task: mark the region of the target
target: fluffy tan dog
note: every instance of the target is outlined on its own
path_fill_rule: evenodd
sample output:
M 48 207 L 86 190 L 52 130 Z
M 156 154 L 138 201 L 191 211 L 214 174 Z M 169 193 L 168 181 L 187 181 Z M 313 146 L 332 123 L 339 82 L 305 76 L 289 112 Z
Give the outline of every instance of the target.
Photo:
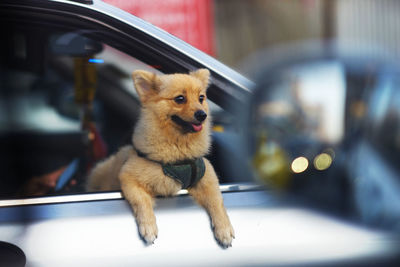
M 234 231 L 227 215 L 219 188 L 218 179 L 212 166 L 204 156 L 209 151 L 210 143 L 210 119 L 206 95 L 210 74 L 207 69 L 200 69 L 189 74 L 158 75 L 145 71 L 134 71 L 132 75 L 135 87 L 142 105 L 141 114 L 132 138 L 133 146 L 126 146 L 122 148 L 118 152 L 96 166 L 89 177 L 88 190 L 109 190 L 121 188 L 124 196 L 129 202 L 134 212 L 141 237 L 149 244 L 153 243 L 158 233 L 155 216 L 153 211 L 154 197 L 159 196 L 170 196 L 176 194 L 181 188 L 187 188 L 189 193 L 209 214 L 217 241 L 224 247 L 231 246 Z

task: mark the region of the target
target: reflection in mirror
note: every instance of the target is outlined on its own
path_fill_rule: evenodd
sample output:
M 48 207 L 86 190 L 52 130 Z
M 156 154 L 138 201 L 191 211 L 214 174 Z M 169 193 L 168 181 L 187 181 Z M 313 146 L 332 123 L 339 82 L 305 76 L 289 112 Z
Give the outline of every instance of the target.
M 288 118 L 298 132 L 299 131 L 312 134 L 312 138 L 318 139 L 327 143 L 334 144 L 341 140 L 343 134 L 344 120 L 345 78 L 343 70 L 339 63 L 331 62 L 326 62 L 308 66 L 296 67 L 286 71 L 284 74 L 284 80 L 276 86 L 281 88 L 274 88 L 274 95 L 268 97 L 268 101 L 260 105 L 259 112 L 259 116 L 265 119 L 272 118 L 284 117 Z
M 257 142 L 260 144 L 254 160 L 260 179 L 282 188 L 288 186 L 291 172 L 300 174 L 312 167 L 322 170 L 329 168 L 333 161 L 334 153 L 333 147 L 342 140 L 344 133 L 346 89 L 345 73 L 343 67 L 339 62 L 327 61 L 292 67 L 283 71 L 279 79 L 270 87 L 266 90 L 267 94 L 262 93 L 262 100 L 256 103 L 257 109 L 256 113 L 257 121 Z M 270 169 L 271 162 L 276 162 L 277 170 Z
M 330 59 L 306 60 L 268 71 L 258 83 L 251 105 L 248 125 L 251 162 L 257 179 L 261 182 L 303 203 L 372 225 L 400 230 L 400 168 L 398 162 L 400 150 L 400 85 L 397 67 L 369 61 L 357 60 L 350 61 Z

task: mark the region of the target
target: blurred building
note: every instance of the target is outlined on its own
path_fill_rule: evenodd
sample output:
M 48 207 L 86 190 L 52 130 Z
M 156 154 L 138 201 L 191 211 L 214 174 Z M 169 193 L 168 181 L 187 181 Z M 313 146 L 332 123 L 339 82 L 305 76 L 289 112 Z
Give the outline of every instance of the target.
M 215 15 L 217 56 L 223 61 L 230 65 L 236 66 L 249 54 L 259 49 L 276 46 L 302 40 L 319 39 L 335 39 L 338 43 L 347 45 L 356 51 L 363 50 L 373 54 L 380 50 L 392 56 L 400 57 L 400 1 L 396 0 L 290 0 L 283 1 L 269 0 L 250 0 L 246 1 L 234 0 L 215 0 Z
M 117 6 L 160 27 L 205 52 L 216 57 L 228 65 L 238 68 L 241 62 L 254 52 L 269 47 L 274 47 L 304 40 L 336 39 L 340 43 L 351 44 L 355 50 L 363 49 L 375 53 L 377 47 L 392 55 L 400 56 L 400 1 L 396 0 L 250 0 L 139 0 L 132 1 L 120 0 L 104 0 L 109 3 Z
M 350 43 L 355 50 L 363 50 L 373 54 L 379 50 L 392 56 L 400 57 L 400 1 L 396 0 L 337 0 L 337 6 L 335 10 L 335 35 L 339 42 Z
M 263 48 L 306 39 L 318 39 L 326 35 L 325 31 L 328 31 L 324 26 L 326 8 L 332 6 L 320 0 L 288 0 L 284 1 L 268 0 L 250 0 L 246 1 L 236 0 L 215 0 L 216 49 L 218 58 L 229 65 L 236 66 L 251 53 Z
M 159 27 L 174 35 L 201 50 L 211 55 L 215 55 L 214 26 L 213 0 L 128 0 L 103 0 L 106 2 L 118 7 Z

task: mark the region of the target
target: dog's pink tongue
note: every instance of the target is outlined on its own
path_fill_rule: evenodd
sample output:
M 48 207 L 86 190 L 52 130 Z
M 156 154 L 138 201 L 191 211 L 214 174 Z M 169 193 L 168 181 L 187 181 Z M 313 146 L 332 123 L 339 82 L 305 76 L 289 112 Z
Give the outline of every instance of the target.
M 198 125 L 194 124 L 192 124 L 192 126 L 194 130 L 194 131 L 198 132 L 202 130 L 202 124 Z

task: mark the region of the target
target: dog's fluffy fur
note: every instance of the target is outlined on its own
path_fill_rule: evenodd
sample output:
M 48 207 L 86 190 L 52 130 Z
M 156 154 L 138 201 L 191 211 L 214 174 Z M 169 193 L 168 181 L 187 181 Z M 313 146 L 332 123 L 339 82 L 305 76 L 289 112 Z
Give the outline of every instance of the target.
M 194 114 L 198 111 L 202 111 L 208 114 L 208 105 L 206 99 L 201 102 L 201 96 L 205 98 L 210 74 L 207 69 L 200 69 L 189 74 L 158 75 L 144 71 L 134 71 L 132 75 L 135 87 L 142 105 L 140 117 L 134 131 L 132 140 L 133 146 L 122 147 L 118 152 L 96 166 L 90 175 L 88 181 L 88 191 L 122 189 L 123 194 L 130 204 L 134 212 L 141 237 L 148 243 L 153 243 L 157 236 L 158 231 L 153 210 L 154 196 L 170 196 L 176 194 L 181 188 L 181 184 L 163 173 L 162 166 L 156 162 L 169 163 L 202 157 L 209 151 L 210 143 L 210 115 L 203 121 L 199 121 Z M 212 166 L 208 160 L 204 158 L 206 169 L 204 176 L 196 185 L 188 189 L 189 194 L 202 206 L 206 209 L 211 219 L 215 237 L 223 247 L 231 246 L 234 232 L 223 204 L 222 196 L 219 190 L 218 179 Z M 134 148 L 147 155 L 146 158 L 138 156 Z M 183 123 L 178 123 L 172 118 L 178 116 Z M 184 101 L 177 101 L 177 96 L 183 96 Z

